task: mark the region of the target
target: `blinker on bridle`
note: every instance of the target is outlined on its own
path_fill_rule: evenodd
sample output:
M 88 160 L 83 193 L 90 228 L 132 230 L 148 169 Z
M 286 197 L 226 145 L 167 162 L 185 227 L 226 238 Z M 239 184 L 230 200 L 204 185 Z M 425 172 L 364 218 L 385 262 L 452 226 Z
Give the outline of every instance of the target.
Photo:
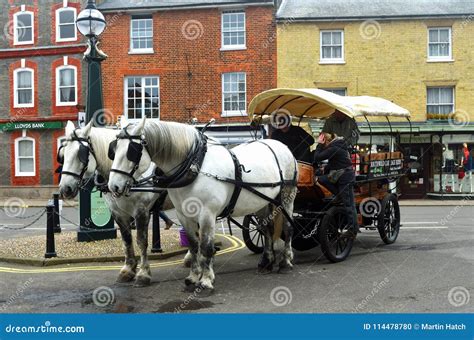
M 74 129 L 72 138 L 65 140 L 73 142 L 75 141 L 80 143 L 79 148 L 78 155 L 79 161 L 84 165 L 80 173 L 76 173 L 74 172 L 61 170 L 61 175 L 65 174 L 76 178 L 80 181 L 82 181 L 84 175 L 88 168 L 89 156 L 91 153 L 95 157 L 91 144 L 89 139 L 84 138 L 77 136 L 76 129 Z M 64 155 L 61 154 L 61 150 L 66 146 L 63 143 L 58 150 L 57 155 L 57 162 L 62 165 L 64 164 Z M 87 142 L 87 145 L 83 144 Z
M 143 154 L 143 149 L 146 145 L 145 136 L 143 135 L 130 135 L 127 130 L 128 126 L 127 126 L 117 135 L 116 140 L 110 143 L 109 146 L 108 155 L 109 159 L 113 160 L 115 159 L 115 155 L 117 143 L 119 139 L 127 139 L 130 141 L 128 146 L 127 153 L 127 159 L 134 164 L 134 166 L 130 173 L 119 169 L 112 168 L 109 172 L 113 172 L 121 174 L 131 178 L 134 182 L 136 181 L 133 176 L 139 167 L 139 164 Z M 134 140 L 138 140 L 141 142 L 134 142 Z

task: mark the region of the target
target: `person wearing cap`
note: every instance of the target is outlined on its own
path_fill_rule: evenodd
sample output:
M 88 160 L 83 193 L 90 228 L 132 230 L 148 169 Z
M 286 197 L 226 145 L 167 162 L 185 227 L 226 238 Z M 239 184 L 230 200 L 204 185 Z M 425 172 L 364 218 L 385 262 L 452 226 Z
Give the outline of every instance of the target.
M 280 141 L 288 147 L 296 159 L 301 161 L 312 162 L 312 156 L 310 151 L 310 147 L 314 144 L 315 141 L 312 135 L 311 135 L 302 128 L 291 124 L 291 116 L 285 114 L 284 116 L 279 117 L 279 121 L 286 122 L 282 124 L 274 124 L 275 130 L 273 130 L 271 137 L 272 139 Z

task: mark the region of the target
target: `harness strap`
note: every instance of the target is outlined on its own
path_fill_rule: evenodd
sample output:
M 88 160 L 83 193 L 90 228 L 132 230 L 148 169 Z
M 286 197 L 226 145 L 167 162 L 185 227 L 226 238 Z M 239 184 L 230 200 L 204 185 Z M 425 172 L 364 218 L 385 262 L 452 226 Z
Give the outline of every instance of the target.
M 228 204 L 220 214 L 218 217 L 220 218 L 229 216 L 233 213 L 235 206 L 240 195 L 242 189 L 242 185 L 238 185 L 234 185 L 234 190 L 230 200 Z M 232 159 L 234 164 L 235 182 L 238 183 L 242 183 L 242 170 L 241 165 L 238 159 L 233 151 L 229 149 L 227 149 Z

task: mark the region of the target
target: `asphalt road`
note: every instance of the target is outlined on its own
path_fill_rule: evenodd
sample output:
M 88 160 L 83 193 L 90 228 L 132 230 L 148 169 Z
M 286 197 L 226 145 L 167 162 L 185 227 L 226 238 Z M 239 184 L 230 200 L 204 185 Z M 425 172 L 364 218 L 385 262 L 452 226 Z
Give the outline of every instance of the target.
M 215 261 L 216 277 L 215 292 L 191 293 L 185 290 L 183 281 L 189 271 L 180 264 L 172 264 L 152 269 L 153 277 L 151 287 L 137 288 L 130 284 L 118 284 L 114 282 L 119 270 L 112 267 L 118 264 L 94 264 L 102 268 L 79 265 L 68 267 L 67 271 L 47 268 L 53 272 L 17 272 L 27 268 L 4 263 L 0 265 L 0 310 L 6 312 L 64 312 L 68 313 L 139 312 L 161 313 L 166 312 L 202 312 L 206 313 L 239 312 L 386 312 L 390 313 L 433 312 L 450 313 L 473 312 L 474 272 L 473 268 L 474 254 L 472 246 L 474 238 L 474 207 L 402 207 L 402 227 L 397 243 L 387 246 L 382 243 L 376 231 L 363 231 L 358 237 L 350 257 L 342 263 L 333 264 L 324 259 L 319 249 L 296 253 L 294 271 L 288 274 L 257 275 L 255 270 L 259 258 L 245 248 L 218 256 Z M 28 231 L 0 231 L 0 237 L 5 238 L 45 231 L 40 229 Z M 74 211 L 67 209 L 66 214 L 74 215 Z

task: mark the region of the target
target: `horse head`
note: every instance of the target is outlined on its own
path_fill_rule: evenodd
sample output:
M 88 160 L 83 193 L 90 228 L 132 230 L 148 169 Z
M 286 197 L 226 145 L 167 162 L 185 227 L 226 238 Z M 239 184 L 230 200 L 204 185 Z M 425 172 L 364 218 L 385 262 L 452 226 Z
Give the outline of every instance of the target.
M 66 139 L 60 147 L 57 154 L 57 161 L 62 164 L 61 179 L 59 185 L 62 196 L 66 198 L 72 198 L 76 196 L 80 188 L 83 184 L 85 180 L 90 179 L 94 174 L 97 164 L 94 153 L 91 146 L 89 135 L 91 131 L 92 124 L 90 123 L 82 128 L 76 128 L 72 122 L 68 120 L 65 130 Z
M 117 135 L 117 139 L 110 144 L 109 149 L 109 158 L 113 159 L 113 162 L 108 184 L 110 191 L 117 197 L 128 193 L 129 189 L 137 180 L 140 176 L 148 170 L 152 162 L 146 146 L 145 133 L 145 126 L 146 118 L 144 117 L 138 124 L 129 124 L 124 120 L 121 121 L 121 132 Z

